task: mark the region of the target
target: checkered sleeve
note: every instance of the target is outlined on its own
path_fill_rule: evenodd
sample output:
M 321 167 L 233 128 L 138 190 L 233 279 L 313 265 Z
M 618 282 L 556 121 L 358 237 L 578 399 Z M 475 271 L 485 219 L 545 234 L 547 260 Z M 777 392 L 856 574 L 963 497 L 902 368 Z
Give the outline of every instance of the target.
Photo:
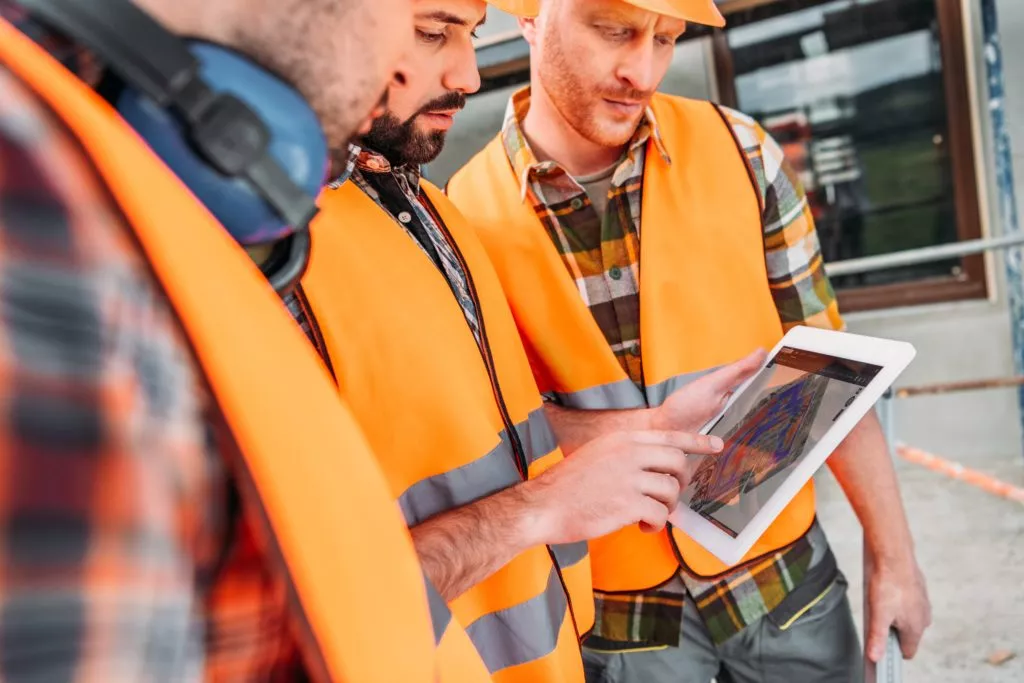
M 208 457 L 202 393 L 175 319 L 118 213 L 114 211 L 88 161 L 70 134 L 24 87 L 0 66 L 0 681 L 64 681 L 193 680 L 201 671 L 201 630 L 196 628 L 195 583 L 202 570 L 196 559 L 214 547 L 200 501 L 212 496 L 214 459 Z
M 786 160 L 781 146 L 752 118 L 730 109 L 722 108 L 752 167 L 762 194 L 764 209 L 763 221 L 766 261 L 770 288 L 783 326 L 787 330 L 800 325 L 839 330 L 845 329 L 834 290 L 826 274 L 820 243 L 806 195 L 798 176 Z

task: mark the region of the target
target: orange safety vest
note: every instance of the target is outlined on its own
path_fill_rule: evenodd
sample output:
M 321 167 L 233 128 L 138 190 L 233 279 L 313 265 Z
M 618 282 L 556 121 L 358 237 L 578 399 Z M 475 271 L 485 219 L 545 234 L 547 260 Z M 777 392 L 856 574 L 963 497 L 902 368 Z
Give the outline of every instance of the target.
M 620 409 L 660 405 L 670 393 L 713 368 L 741 358 L 758 347 L 772 349 L 784 333 L 770 290 L 766 270 L 759 192 L 731 131 L 713 104 L 656 94 L 651 105 L 672 164 L 648 146 L 643 184 L 640 277 L 640 332 L 644 385 L 642 392 L 625 374 L 585 304 L 529 200 L 524 200 L 499 135 L 450 180 L 449 196 L 473 221 L 501 279 L 542 389 L 559 395 L 566 406 L 584 409 Z M 695 576 L 714 577 L 732 570 L 677 528 L 652 536 L 634 526 L 590 543 L 595 589 L 608 592 L 646 590 L 666 582 L 682 566 Z M 808 483 L 744 558 L 743 565 L 793 543 L 810 529 L 815 513 L 813 483 Z
M 269 524 L 295 594 L 294 617 L 316 651 L 306 653 L 307 667 L 316 679 L 353 683 L 401 682 L 432 683 L 435 679 L 434 647 L 422 575 L 411 543 L 384 479 L 350 413 L 342 406 L 322 367 L 264 278 L 223 229 L 105 101 L 13 26 L 0 19 L 0 64 L 32 89 L 77 138 L 129 224 L 176 313 L 243 456 L 228 465 L 254 486 L 240 486 L 243 497 L 257 491 L 245 504 L 259 507 Z
M 313 224 L 313 256 L 300 290 L 339 385 L 376 453 L 410 526 L 533 478 L 562 459 L 500 285 L 478 238 L 440 191 L 424 181 L 423 190 L 462 261 L 481 317 L 479 346 L 446 279 L 401 225 L 351 182 L 321 196 L 321 214 Z M 531 548 L 453 602 L 452 611 L 464 626 L 496 682 L 578 683 L 584 679 L 577 638 L 593 626 L 593 606 L 586 543 Z

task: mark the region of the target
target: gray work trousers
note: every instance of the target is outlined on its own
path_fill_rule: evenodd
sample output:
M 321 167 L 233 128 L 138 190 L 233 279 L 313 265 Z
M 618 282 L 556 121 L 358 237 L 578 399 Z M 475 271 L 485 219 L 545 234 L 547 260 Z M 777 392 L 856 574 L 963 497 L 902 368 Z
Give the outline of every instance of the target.
M 841 573 L 825 595 L 785 629 L 774 623 L 771 617 L 764 617 L 720 645 L 714 645 L 692 601 L 687 595 L 679 646 L 609 653 L 583 649 L 587 683 L 710 683 L 713 679 L 720 683 L 863 683 L 863 662 L 861 646 L 847 596 L 847 582 Z

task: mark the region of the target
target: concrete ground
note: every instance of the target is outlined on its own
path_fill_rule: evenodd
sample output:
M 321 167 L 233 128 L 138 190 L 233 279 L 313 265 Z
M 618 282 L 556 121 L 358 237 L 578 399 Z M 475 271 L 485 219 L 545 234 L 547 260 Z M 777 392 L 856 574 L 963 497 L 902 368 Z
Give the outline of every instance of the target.
M 934 621 L 915 660 L 903 664 L 903 680 L 912 683 L 1024 683 L 1024 507 L 901 460 L 896 463 L 905 502 L 916 542 L 918 557 L 927 578 L 934 611 Z M 862 581 L 862 547 L 860 526 L 831 474 L 825 470 L 819 476 L 819 516 L 829 535 L 840 565 L 852 581 L 850 597 L 861 629 Z M 1019 454 L 985 453 L 985 444 L 979 441 L 970 458 L 959 457 L 961 463 L 1015 485 L 1024 487 L 1024 458 Z M 999 666 L 986 661 L 993 653 L 1009 650 L 1017 655 Z

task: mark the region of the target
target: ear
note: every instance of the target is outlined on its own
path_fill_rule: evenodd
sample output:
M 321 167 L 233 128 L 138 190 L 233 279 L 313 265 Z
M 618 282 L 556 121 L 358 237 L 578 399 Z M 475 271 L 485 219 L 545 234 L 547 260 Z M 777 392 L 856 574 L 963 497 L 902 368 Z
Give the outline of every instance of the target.
M 537 27 L 538 18 L 519 18 L 518 21 L 519 26 L 525 40 L 530 46 L 534 46 L 536 42 L 538 28 Z

